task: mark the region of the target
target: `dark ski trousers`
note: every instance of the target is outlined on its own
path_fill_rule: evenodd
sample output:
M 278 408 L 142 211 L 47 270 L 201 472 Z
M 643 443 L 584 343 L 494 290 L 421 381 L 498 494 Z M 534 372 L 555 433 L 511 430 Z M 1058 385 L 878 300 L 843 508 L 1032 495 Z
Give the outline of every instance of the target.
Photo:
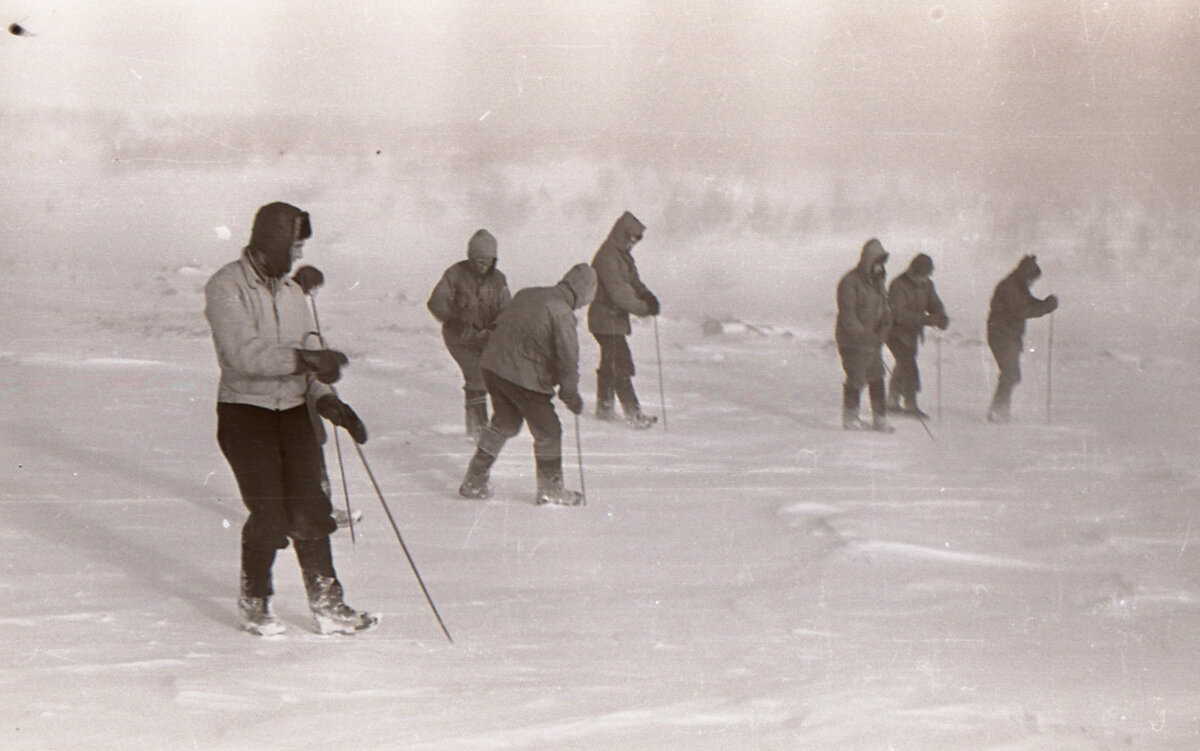
M 988 326 L 988 343 L 999 369 L 999 376 L 991 408 L 1005 410 L 1010 406 L 1012 392 L 1021 379 L 1020 359 L 1023 348 L 1023 338 Z
M 895 364 L 889 386 L 889 391 L 895 396 L 903 396 L 907 398 L 913 398 L 921 389 L 920 377 L 917 362 L 917 344 L 904 341 L 894 337 L 887 340 L 887 346 L 894 358 Z
M 611 408 L 614 396 L 619 400 L 623 410 L 628 416 L 640 412 L 640 404 L 632 383 L 632 377 L 636 374 L 632 356 L 626 336 L 618 334 L 592 334 L 600 346 L 600 359 L 597 371 L 597 399 L 599 408 Z
M 461 370 L 464 381 L 464 390 L 475 392 L 484 392 L 486 388 L 479 363 L 483 348 L 482 344 L 478 346 L 469 345 L 443 332 L 443 340 L 447 349 Z
M 242 404 L 218 403 L 218 443 L 233 472 L 249 515 L 242 528 L 243 576 L 250 576 L 249 589 L 260 592 L 251 596 L 265 596 L 270 590 L 270 569 L 276 550 L 286 548 L 290 538 L 300 541 L 325 541 L 338 526 L 331 515 L 331 503 L 322 485 L 324 470 L 323 452 L 315 437 L 308 410 L 304 405 L 280 411 Z
M 561 468 L 562 458 L 561 442 L 562 438 L 562 428 L 552 401 L 553 395 L 527 389 L 503 378 L 484 368 L 483 377 L 492 400 L 493 412 L 490 423 L 482 432 L 476 448 L 494 457 L 498 455 L 506 441 L 518 434 L 523 423 L 527 423 L 533 438 L 533 448 L 536 462 L 539 469 Z

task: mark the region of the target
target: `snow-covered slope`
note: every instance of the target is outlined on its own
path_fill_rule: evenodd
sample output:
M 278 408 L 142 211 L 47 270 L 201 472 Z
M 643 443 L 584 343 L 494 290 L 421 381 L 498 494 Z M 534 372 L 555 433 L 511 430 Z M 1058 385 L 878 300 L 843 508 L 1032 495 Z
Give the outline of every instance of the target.
M 551 510 L 532 506 L 533 462 L 527 433 L 511 441 L 496 466 L 491 502 L 463 501 L 454 493 L 473 446 L 462 436 L 459 376 L 422 305 L 401 295 L 366 294 L 333 276 L 319 299 L 325 335 L 353 358 L 339 389 L 372 431 L 365 452 L 454 643 L 439 631 L 356 455 L 342 442 L 351 503 L 365 511 L 354 546 L 345 530 L 335 536 L 335 556 L 351 604 L 383 613 L 380 629 L 351 639 L 309 634 L 298 571 L 286 552 L 277 566 L 277 611 L 292 628 L 284 639 L 259 640 L 238 631 L 233 620 L 241 504 L 214 437 L 216 369 L 197 291 L 208 269 L 171 267 L 112 286 L 16 264 L 7 277 L 8 298 L 22 310 L 0 351 L 0 632 L 0 748 L 714 749 L 1185 749 L 1200 743 L 1195 627 L 1200 610 L 1197 437 L 1197 361 L 1172 353 L 1065 337 L 1055 343 L 1052 422 L 1046 420 L 1045 322 L 1032 322 L 1013 426 L 982 421 L 995 372 L 979 338 L 955 330 L 923 350 L 929 430 L 900 417 L 895 435 L 844 433 L 838 423 L 841 373 L 825 320 L 705 327 L 702 317 L 669 316 L 659 321 L 668 431 L 630 432 L 589 418 L 596 345 L 581 335 L 587 408 L 579 423 L 587 507 Z M 642 321 L 631 336 L 644 406 L 660 415 L 654 328 Z M 578 488 L 573 422 L 564 411 L 568 481 Z

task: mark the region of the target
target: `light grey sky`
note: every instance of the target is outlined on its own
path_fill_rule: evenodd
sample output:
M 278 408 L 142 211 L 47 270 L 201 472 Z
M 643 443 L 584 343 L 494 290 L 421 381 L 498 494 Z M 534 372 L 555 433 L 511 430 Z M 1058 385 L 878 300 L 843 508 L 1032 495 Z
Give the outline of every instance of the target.
M 1160 129 L 1169 137 L 1190 134 L 1200 76 L 1200 26 L 1195 3 L 1181 0 L 896 0 L 886 3 L 749 0 L 741 2 L 563 1 L 393 2 L 130 0 L 1 1 L 5 25 L 18 22 L 28 34 L 5 34 L 0 49 L 0 107 L 110 107 L 133 115 L 231 113 L 339 113 L 427 128 L 482 123 L 499 130 L 596 128 L 619 132 L 641 131 L 793 137 L 855 129 L 917 133 L 990 131 L 1005 135 L 1082 133 L 1092 129 Z

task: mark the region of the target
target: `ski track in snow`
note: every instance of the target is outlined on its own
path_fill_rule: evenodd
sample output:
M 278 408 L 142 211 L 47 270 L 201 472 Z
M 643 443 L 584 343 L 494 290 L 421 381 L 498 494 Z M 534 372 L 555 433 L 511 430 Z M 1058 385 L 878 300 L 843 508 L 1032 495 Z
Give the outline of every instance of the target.
M 851 542 L 848 549 L 850 553 L 855 553 L 869 556 L 873 555 L 886 554 L 942 563 L 993 567 L 1007 569 L 1046 570 L 1053 568 L 1042 564 L 997 556 L 960 551 L 954 551 L 891 541 L 872 540 L 860 542 Z

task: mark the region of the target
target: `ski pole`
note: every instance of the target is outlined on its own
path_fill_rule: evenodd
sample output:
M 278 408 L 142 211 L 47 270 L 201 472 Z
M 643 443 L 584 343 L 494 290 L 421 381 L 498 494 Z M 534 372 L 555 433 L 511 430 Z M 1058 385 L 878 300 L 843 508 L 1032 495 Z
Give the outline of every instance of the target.
M 1049 317 L 1048 330 L 1047 363 L 1046 409 L 1047 424 L 1052 424 L 1052 367 L 1053 345 L 1053 326 L 1054 316 L 1052 312 Z
M 580 490 L 581 494 L 586 504 L 586 490 L 585 486 L 581 444 L 579 416 L 574 414 L 574 422 L 578 464 L 580 481 Z
M 919 412 L 914 412 L 914 416 L 919 422 L 930 439 L 932 441 L 936 444 L 936 439 L 929 428 L 924 419 Z M 892 369 L 888 366 L 886 361 L 881 358 L 881 361 L 887 374 L 891 378 L 892 376 Z
M 345 505 L 352 544 L 356 546 L 356 535 L 348 491 L 346 476 L 337 428 L 335 426 L 333 430 L 335 445 L 335 449 L 343 491 Z M 322 348 L 328 348 L 322 334 L 314 296 L 306 290 L 305 294 L 309 302 L 309 306 L 313 316 L 318 341 Z M 331 390 L 337 395 L 336 389 L 331 385 Z
M 335 450 L 337 458 L 345 502 L 349 529 L 352 542 L 352 546 L 356 546 L 356 535 L 354 527 L 353 513 L 350 506 L 347 483 L 338 433 L 335 426 L 334 431 Z
M 384 497 L 364 453 L 356 440 L 354 446 L 380 502 L 422 591 L 440 626 L 450 643 L 454 642 L 433 602 L 413 559 L 404 541 L 398 526 Z M 324 348 L 326 344 L 321 332 L 314 297 L 306 292 L 313 315 L 319 341 Z M 340 446 L 337 442 L 337 435 L 335 426 L 335 444 L 339 446 L 338 453 L 341 462 Z M 349 500 L 347 491 L 347 507 L 349 515 Z M 330 385 L 331 390 L 336 394 L 336 388 Z M 343 470 L 343 484 L 346 477 Z
M 427 602 L 436 618 L 441 629 L 451 644 L 454 642 L 445 625 L 443 620 L 434 604 L 411 555 L 404 541 L 399 528 L 383 495 L 360 445 L 355 441 L 355 448 L 371 482 L 399 543 L 417 580 Z
M 658 316 L 654 316 L 654 325 L 656 352 L 658 371 L 658 378 L 660 390 L 660 403 L 662 408 L 663 418 L 663 426 L 664 432 L 668 432 L 667 413 L 665 401 L 665 395 L 663 383 L 663 375 L 662 360 L 658 324 Z
M 936 335 L 936 372 L 937 394 L 937 419 L 940 425 L 942 418 L 942 377 L 941 370 L 942 348 L 942 337 L 940 333 Z

